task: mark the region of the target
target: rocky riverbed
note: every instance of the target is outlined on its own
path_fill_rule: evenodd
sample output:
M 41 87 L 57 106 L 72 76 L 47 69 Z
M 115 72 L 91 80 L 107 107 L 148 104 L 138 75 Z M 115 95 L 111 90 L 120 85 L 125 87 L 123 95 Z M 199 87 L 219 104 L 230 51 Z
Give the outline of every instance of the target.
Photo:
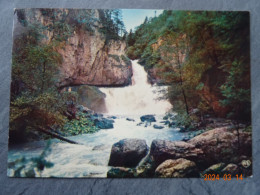
M 239 137 L 236 131 L 227 127 L 223 127 L 210 130 L 195 137 L 186 142 L 182 141 L 153 140 L 150 146 L 149 152 L 143 159 L 142 157 L 147 151 L 148 146 L 144 144 L 145 140 L 129 139 L 121 140 L 113 145 L 112 147 L 109 164 L 114 167 L 109 170 L 107 174 L 108 177 L 175 177 L 179 178 L 194 177 L 202 177 L 206 174 L 218 174 L 222 176 L 225 174 L 229 174 L 234 177 L 238 174 L 244 177 L 252 175 L 252 168 L 251 164 L 252 160 L 252 146 L 251 133 L 249 132 L 239 131 Z M 123 161 L 127 158 L 136 163 L 130 164 Z M 139 160 L 139 164 L 135 162 Z

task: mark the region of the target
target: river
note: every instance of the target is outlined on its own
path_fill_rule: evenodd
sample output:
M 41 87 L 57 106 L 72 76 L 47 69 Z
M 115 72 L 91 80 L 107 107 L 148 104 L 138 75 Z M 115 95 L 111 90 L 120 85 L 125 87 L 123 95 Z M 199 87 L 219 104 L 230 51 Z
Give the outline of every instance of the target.
M 101 91 L 107 95 L 105 101 L 107 109 L 107 113 L 102 113 L 107 117 L 112 116 L 116 116 L 113 129 L 101 130 L 93 134 L 86 134 L 69 137 L 69 139 L 79 142 L 81 145 L 72 144 L 61 142 L 55 139 L 52 139 L 51 150 L 46 159 L 55 165 L 50 168 L 45 168 L 41 174 L 42 177 L 106 177 L 106 174 L 110 167 L 107 166 L 112 145 L 122 139 L 127 138 L 136 138 L 145 139 L 148 147 L 154 139 L 176 140 L 180 140 L 186 135 L 180 132 L 175 128 L 169 128 L 161 123 L 164 115 L 171 107 L 170 103 L 166 100 L 157 100 L 160 96 L 160 91 L 165 89 L 165 86 L 153 86 L 147 82 L 147 74 L 142 66 L 137 63 L 137 61 L 132 61 L 133 72 L 132 85 L 130 86 L 118 88 L 100 88 Z M 39 155 L 42 151 L 46 142 L 42 141 L 9 147 L 8 158 L 9 163 L 23 156 L 30 158 Z M 140 115 L 151 114 L 155 115 L 156 122 L 149 126 L 145 126 L 145 124 L 140 124 Z M 165 127 L 162 129 L 156 129 L 152 126 L 155 124 Z M 8 169 L 8 175 L 12 176 L 13 172 Z

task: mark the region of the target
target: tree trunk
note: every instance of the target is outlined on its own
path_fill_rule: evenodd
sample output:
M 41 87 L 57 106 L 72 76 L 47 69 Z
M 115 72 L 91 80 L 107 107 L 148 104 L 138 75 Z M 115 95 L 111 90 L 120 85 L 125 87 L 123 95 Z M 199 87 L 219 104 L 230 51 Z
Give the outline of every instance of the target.
M 61 136 L 56 133 L 50 131 L 40 127 L 38 127 L 39 131 L 48 135 L 50 135 L 56 138 L 69 143 L 74 144 L 79 144 L 79 143 L 72 140 L 70 140 L 66 138 Z

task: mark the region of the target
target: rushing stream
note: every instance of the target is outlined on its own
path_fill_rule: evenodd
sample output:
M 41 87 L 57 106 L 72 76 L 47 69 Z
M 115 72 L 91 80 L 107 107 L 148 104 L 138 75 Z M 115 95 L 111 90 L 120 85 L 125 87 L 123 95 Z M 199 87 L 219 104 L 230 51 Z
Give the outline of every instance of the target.
M 65 143 L 54 139 L 51 145 L 51 151 L 47 158 L 50 161 L 55 165 L 51 168 L 45 168 L 41 176 L 46 177 L 54 176 L 55 177 L 105 177 L 109 167 L 107 166 L 112 145 L 122 139 L 127 138 L 136 138 L 145 139 L 149 147 L 153 139 L 180 140 L 185 136 L 183 133 L 179 133 L 177 129 L 166 127 L 161 123 L 163 116 L 171 106 L 170 103 L 165 100 L 158 101 L 159 94 L 158 91 L 163 89 L 164 87 L 151 86 L 147 81 L 147 73 L 143 70 L 145 69 L 136 62 L 138 61 L 132 61 L 133 69 L 132 85 L 121 88 L 100 88 L 100 90 L 106 94 L 106 101 L 107 113 L 104 113 L 105 116 L 116 116 L 114 127 L 113 129 L 101 130 L 93 134 L 87 134 L 70 137 L 68 138 L 82 144 L 80 145 Z M 9 149 L 8 157 L 8 161 L 11 162 L 23 156 L 28 157 L 33 157 L 39 155 L 42 151 L 44 147 L 44 141 L 14 146 Z M 146 127 L 145 124 L 140 124 L 140 116 L 145 114 L 154 114 L 157 122 L 153 123 L 149 126 Z M 165 127 L 162 129 L 156 129 L 152 126 L 155 124 Z M 7 174 L 12 175 L 10 169 Z M 130 119 L 134 120 L 126 120 Z

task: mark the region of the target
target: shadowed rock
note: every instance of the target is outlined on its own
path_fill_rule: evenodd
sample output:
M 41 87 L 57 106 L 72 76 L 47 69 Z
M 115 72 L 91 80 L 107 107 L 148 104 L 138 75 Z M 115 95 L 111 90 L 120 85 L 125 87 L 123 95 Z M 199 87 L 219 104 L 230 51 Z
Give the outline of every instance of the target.
M 199 162 L 203 160 L 204 156 L 204 154 L 202 150 L 197 148 L 196 149 L 194 145 L 181 141 L 175 141 L 157 140 L 153 140 L 151 147 L 150 154 L 154 161 L 157 166 L 166 160 L 170 159 L 174 159 L 183 158 L 197 162 Z
M 137 139 L 123 139 L 113 145 L 111 151 L 110 157 L 108 165 L 111 166 L 131 167 L 136 167 L 141 160 L 141 159 L 145 157 L 148 152 L 148 147 L 145 140 Z

